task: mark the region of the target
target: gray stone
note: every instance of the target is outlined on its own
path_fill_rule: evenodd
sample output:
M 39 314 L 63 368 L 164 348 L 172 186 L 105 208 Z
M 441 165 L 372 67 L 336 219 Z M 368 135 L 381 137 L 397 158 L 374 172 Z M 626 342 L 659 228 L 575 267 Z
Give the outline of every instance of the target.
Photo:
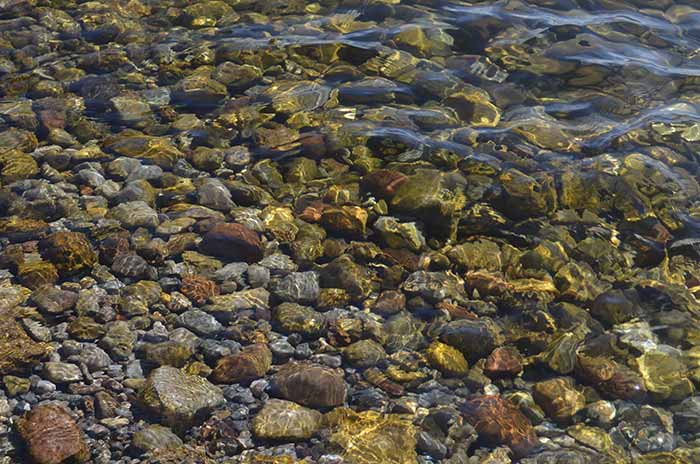
M 154 424 L 141 429 L 133 434 L 132 444 L 136 451 L 143 453 L 157 449 L 177 448 L 183 444 L 182 440 L 169 428 L 160 425 Z
M 180 324 L 195 333 L 202 336 L 210 337 L 215 335 L 221 331 L 223 327 L 213 316 L 199 309 L 192 309 L 185 312 L 178 317 Z
M 43 376 L 50 381 L 58 384 L 76 382 L 83 380 L 83 376 L 79 367 L 74 364 L 59 362 L 46 362 L 43 366 Z
M 272 281 L 272 291 L 274 295 L 282 301 L 302 303 L 310 304 L 315 303 L 320 291 L 319 277 L 317 273 L 313 271 L 295 272 L 291 273 L 277 281 Z

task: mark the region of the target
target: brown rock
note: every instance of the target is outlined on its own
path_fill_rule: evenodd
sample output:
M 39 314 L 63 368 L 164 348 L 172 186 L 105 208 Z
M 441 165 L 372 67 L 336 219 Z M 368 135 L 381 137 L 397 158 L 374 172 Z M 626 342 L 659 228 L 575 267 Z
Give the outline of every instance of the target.
M 500 396 L 482 395 L 471 398 L 465 405 L 463 411 L 466 420 L 472 424 L 478 432 L 480 439 L 490 446 L 508 445 L 517 457 L 525 456 L 537 443 L 537 438 L 530 420 L 514 405 Z
M 79 428 L 67 410 L 62 406 L 55 404 L 44 404 L 36 407 L 27 413 L 18 423 L 18 429 L 28 448 L 29 456 L 38 464 L 58 464 L 66 462 L 70 459 L 73 462 L 85 462 L 89 456 L 89 452 Z
M 263 255 L 263 248 L 258 234 L 242 225 L 235 223 L 218 223 L 213 226 L 205 235 L 200 245 L 200 249 L 202 253 L 235 261 L 245 261 L 251 263 L 259 261 Z
M 498 347 L 490 354 L 486 361 L 484 368 L 484 372 L 489 375 L 497 376 L 502 375 L 516 375 L 523 370 L 523 357 L 515 347 Z
M 536 383 L 533 388 L 533 397 L 538 405 L 555 421 L 561 423 L 568 423 L 575 414 L 584 407 L 586 403 L 585 396 L 575 388 L 571 378 L 564 377 L 560 377 Z
M 225 383 L 229 384 L 234 383 L 248 382 L 263 377 L 272 365 L 272 354 L 266 344 L 258 343 L 243 348 L 239 353 L 223 357 L 217 362 L 212 374 L 212 380 L 218 383 Z
M 366 174 L 362 179 L 361 188 L 366 192 L 370 193 L 379 198 L 386 199 L 391 198 L 395 193 L 399 186 L 408 180 L 407 176 L 399 172 L 382 169 Z
M 319 365 L 308 363 L 288 363 L 277 372 L 273 379 L 274 384 L 284 398 L 306 406 L 315 407 L 331 407 L 343 404 L 347 394 L 347 387 L 343 377 L 343 371 L 329 368 Z

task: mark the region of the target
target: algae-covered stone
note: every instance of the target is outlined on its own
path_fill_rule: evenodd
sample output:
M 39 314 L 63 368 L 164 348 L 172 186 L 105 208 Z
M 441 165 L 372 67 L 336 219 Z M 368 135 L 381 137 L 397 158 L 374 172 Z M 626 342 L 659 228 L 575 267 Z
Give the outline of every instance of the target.
M 66 462 L 86 462 L 90 455 L 88 448 L 80 429 L 66 408 L 57 404 L 47 403 L 35 407 L 19 420 L 18 425 L 19 433 L 26 444 L 31 458 L 38 464 L 58 464 Z
M 428 229 L 439 237 L 444 238 L 452 237 L 456 232 L 456 224 L 457 213 L 464 207 L 466 200 L 464 192 L 466 181 L 464 177 L 457 173 L 444 173 L 436 170 L 422 169 L 417 171 L 398 187 L 390 203 L 392 211 L 407 214 L 420 219 L 425 222 Z
M 370 339 L 364 339 L 351 344 L 343 350 L 343 357 L 353 366 L 362 368 L 371 367 L 375 365 L 387 357 L 387 355 L 383 347 L 375 341 Z
M 494 127 L 498 125 L 501 115 L 500 111 L 494 104 L 490 102 L 487 94 L 479 89 L 473 88 L 452 94 L 444 100 L 444 104 L 454 109 L 462 120 L 476 127 Z
M 44 261 L 39 261 L 35 262 L 26 262 L 20 263 L 17 267 L 17 274 L 21 283 L 27 287 L 33 289 L 37 289 L 48 284 L 54 284 L 58 279 L 58 272 L 56 268 L 52 263 Z
M 55 232 L 40 242 L 40 248 L 44 256 L 56 266 L 60 273 L 69 275 L 88 270 L 92 268 L 97 262 L 97 255 L 91 244 L 85 235 L 79 232 Z
M 287 334 L 298 333 L 306 337 L 314 337 L 320 335 L 325 325 L 325 316 L 309 307 L 300 305 L 295 303 L 282 303 L 275 308 L 274 313 L 274 321 L 281 332 Z
M 372 283 L 370 273 L 362 266 L 354 262 L 349 255 L 343 255 L 330 262 L 321 272 L 321 285 L 325 287 L 341 288 L 346 290 L 353 299 L 362 299 L 369 295 L 372 289 Z
M 411 421 L 411 417 L 407 415 L 393 414 L 386 414 L 375 411 L 356 412 L 348 408 L 337 408 L 324 416 L 324 422 L 330 427 L 331 433 L 329 441 L 341 454 L 344 462 L 351 464 L 371 464 L 375 463 L 392 464 L 413 464 L 417 463 L 416 442 L 416 430 Z
M 575 388 L 575 385 L 571 378 L 560 377 L 536 383 L 533 388 L 533 396 L 538 405 L 553 419 L 560 423 L 568 423 L 576 413 L 584 407 L 586 403 L 585 396 Z
M 673 401 L 679 401 L 693 394 L 695 390 L 693 383 L 688 378 L 688 369 L 683 360 L 681 352 L 671 346 L 661 345 L 657 348 L 647 351 L 636 360 L 638 369 L 644 380 L 646 388 L 650 395 L 658 401 L 668 400 Z
M 306 408 L 290 401 L 272 399 L 267 401 L 252 421 L 253 432 L 256 437 L 264 439 L 292 441 L 309 439 L 321 428 L 322 414 L 312 409 Z
M 414 222 L 406 223 L 401 223 L 395 218 L 387 216 L 381 216 L 373 225 L 374 229 L 378 231 L 384 242 L 391 248 L 407 248 L 415 251 L 419 251 L 426 246 L 425 238 Z
M 449 345 L 435 340 L 428 348 L 426 352 L 428 360 L 432 366 L 440 371 L 447 376 L 462 376 L 467 374 L 469 368 L 468 363 L 461 351 Z
M 48 344 L 35 341 L 29 336 L 15 319 L 13 313 L 7 310 L 0 310 L 0 375 L 22 373 L 28 368 L 39 362 L 43 357 L 49 353 L 51 348 Z
M 182 431 L 201 420 L 215 408 L 223 404 L 225 400 L 220 390 L 205 379 L 194 375 L 189 375 L 176 368 L 168 366 L 163 366 L 154 370 L 149 376 L 140 395 L 141 400 L 145 407 L 162 420 L 162 422 L 176 430 Z
M 35 159 L 31 156 L 18 151 L 14 151 L 0 156 L 0 163 L 2 166 L 0 173 L 3 183 L 8 184 L 13 182 L 30 178 L 36 176 L 39 172 L 39 167 Z

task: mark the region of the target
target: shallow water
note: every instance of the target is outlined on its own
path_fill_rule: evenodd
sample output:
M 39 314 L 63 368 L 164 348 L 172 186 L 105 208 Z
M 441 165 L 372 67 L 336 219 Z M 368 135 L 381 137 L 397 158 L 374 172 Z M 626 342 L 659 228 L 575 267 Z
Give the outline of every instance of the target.
M 696 0 L 598 0 L 458 1 L 346 0 L 100 1 L 0 0 L 0 377 L 0 462 L 160 463 L 179 462 L 365 464 L 587 463 L 700 464 L 700 186 L 698 179 L 700 136 L 700 6 Z

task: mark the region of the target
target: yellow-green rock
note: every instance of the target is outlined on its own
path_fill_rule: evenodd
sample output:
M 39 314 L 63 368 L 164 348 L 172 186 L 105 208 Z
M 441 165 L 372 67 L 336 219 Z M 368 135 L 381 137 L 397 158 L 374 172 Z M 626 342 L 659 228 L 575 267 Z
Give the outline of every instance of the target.
M 273 440 L 295 441 L 308 439 L 320 429 L 322 420 L 322 413 L 299 405 L 294 402 L 276 399 L 272 399 L 267 401 L 263 407 L 253 420 L 252 424 L 254 434 L 259 438 Z
M 446 376 L 462 376 L 467 374 L 469 368 L 468 363 L 463 354 L 457 349 L 444 343 L 437 341 L 433 341 L 426 351 L 428 360 L 432 367 L 440 371 Z
M 370 410 L 357 413 L 350 408 L 340 407 L 326 414 L 324 420 L 331 432 L 329 439 L 331 445 L 335 446 L 347 464 L 413 464 L 417 463 L 416 444 L 416 431 L 410 416 L 397 414 L 385 414 Z

